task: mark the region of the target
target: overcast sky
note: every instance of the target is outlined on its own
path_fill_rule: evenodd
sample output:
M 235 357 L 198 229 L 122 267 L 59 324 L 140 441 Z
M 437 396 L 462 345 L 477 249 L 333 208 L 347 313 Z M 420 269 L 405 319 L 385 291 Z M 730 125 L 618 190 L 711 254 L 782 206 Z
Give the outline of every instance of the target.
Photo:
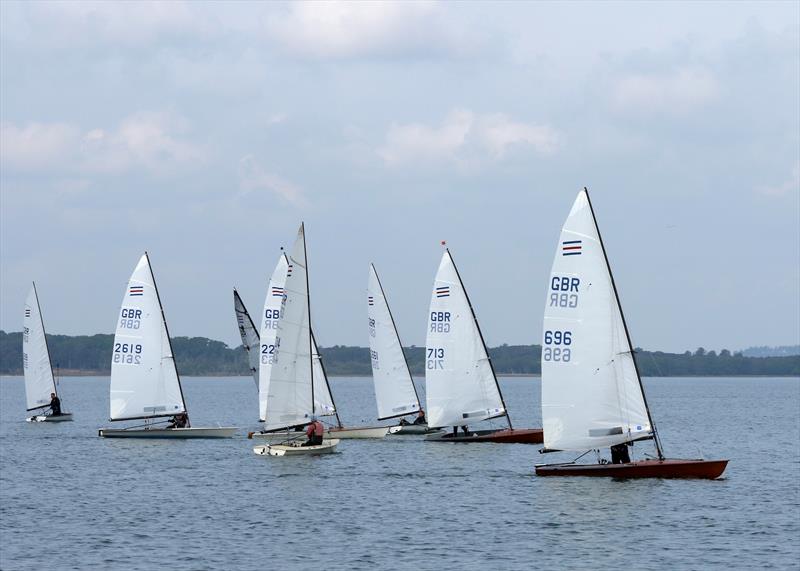
M 405 344 L 423 345 L 430 292 L 445 239 L 452 252 L 490 345 L 539 343 L 547 280 L 561 226 L 580 187 L 589 187 L 635 345 L 673 351 L 800 343 L 800 2 L 458 3 L 88 3 L 0 2 L 0 329 L 18 332 L 29 281 L 36 280 L 48 332 L 66 334 L 112 333 L 127 280 L 143 250 L 149 250 L 172 335 L 211 337 L 239 345 L 231 292 L 235 284 L 252 313 L 259 314 L 280 246 L 290 247 L 300 221 L 306 221 L 314 325 L 320 345 L 367 345 L 365 292 L 369 262 L 375 262 Z

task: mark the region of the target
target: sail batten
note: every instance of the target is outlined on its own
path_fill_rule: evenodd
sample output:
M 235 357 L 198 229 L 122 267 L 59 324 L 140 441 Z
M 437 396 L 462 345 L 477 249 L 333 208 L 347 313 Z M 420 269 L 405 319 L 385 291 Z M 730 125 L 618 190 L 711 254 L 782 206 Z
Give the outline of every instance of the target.
M 601 239 L 586 191 L 582 191 L 576 199 L 560 235 L 548 284 L 543 327 L 542 352 L 542 411 L 546 450 L 583 450 L 603 447 L 653 437 L 654 429 L 650 420 L 632 350 Z
M 110 393 L 110 420 L 114 421 L 169 416 L 186 412 L 186 407 L 174 358 L 166 322 L 148 257 L 145 253 L 140 259 L 131 276 L 124 294 L 117 323 L 112 354 Z
M 368 324 L 371 364 L 379 420 L 398 417 L 416 413 L 420 410 L 419 400 L 386 297 L 374 266 L 370 264 L 367 293 Z
M 456 426 L 507 415 L 507 411 L 480 331 L 465 290 L 449 251 L 445 250 L 436 277 L 430 303 L 426 341 L 426 399 L 428 424 L 433 427 Z
M 35 284 L 33 283 L 25 302 L 23 326 L 23 368 L 24 372 L 27 410 L 30 411 L 45 408 L 50 404 L 51 399 L 50 394 L 58 392 L 55 384 L 43 320 Z

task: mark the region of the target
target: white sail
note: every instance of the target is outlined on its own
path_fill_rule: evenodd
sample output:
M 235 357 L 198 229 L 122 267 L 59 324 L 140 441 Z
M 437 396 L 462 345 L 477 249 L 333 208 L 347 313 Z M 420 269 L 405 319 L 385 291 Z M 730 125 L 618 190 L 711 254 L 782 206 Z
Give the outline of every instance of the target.
M 312 397 L 312 369 L 307 272 L 304 229 L 302 224 L 289 258 L 285 289 L 277 330 L 269 380 L 265 430 L 271 430 L 308 423 L 314 412 Z M 262 338 L 262 348 L 266 341 Z
M 289 264 L 287 256 L 281 253 L 269 282 L 261 317 L 259 339 L 258 345 L 260 348 L 257 353 L 260 359 L 258 367 L 259 411 L 259 417 L 262 422 L 266 419 L 267 409 L 270 387 L 270 380 L 276 348 L 276 338 L 281 311 L 283 305 Z
M 51 393 L 57 392 L 54 381 L 43 321 L 38 300 L 35 284 L 34 283 L 25 301 L 23 328 L 23 364 L 25 384 L 27 410 L 32 410 L 49 406 L 51 400 Z
M 148 256 L 146 254 L 141 257 L 128 282 L 122 302 L 117 324 L 112 355 L 110 390 L 110 419 L 115 420 L 168 416 L 186 411 L 177 371 L 163 314 Z
M 371 361 L 375 394 L 377 403 L 379 420 L 415 413 L 419 411 L 419 402 L 392 316 L 375 268 L 370 264 L 367 293 L 368 325 Z
M 249 368 L 253 377 L 257 388 L 259 383 L 259 334 L 252 320 L 237 291 L 234 288 L 234 306 L 237 323 L 243 346 L 248 356 Z
M 541 366 L 542 406 L 545 446 L 549 450 L 583 450 L 609 446 L 650 436 L 652 432 L 644 399 L 599 234 L 586 192 L 581 190 L 562 229 L 549 281 L 545 307 Z
M 426 398 L 428 425 L 434 427 L 465 425 L 505 414 L 502 398 L 482 339 L 463 286 L 448 249 L 443 255 L 436 277 L 430 305 L 426 345 Z
M 315 337 L 312 330 L 312 358 L 315 412 L 316 416 L 330 416 L 336 414 L 336 410 L 330 390 L 326 374 L 323 366 Z

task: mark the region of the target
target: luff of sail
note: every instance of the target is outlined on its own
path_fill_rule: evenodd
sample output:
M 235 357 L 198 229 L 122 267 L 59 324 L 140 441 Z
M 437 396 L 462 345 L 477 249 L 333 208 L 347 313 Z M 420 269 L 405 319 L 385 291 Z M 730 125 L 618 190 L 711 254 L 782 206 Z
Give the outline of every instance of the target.
M 239 331 L 243 346 L 248 356 L 249 367 L 257 388 L 259 383 L 259 334 L 238 292 L 234 288 L 234 307 Z
M 313 400 L 311 342 L 307 273 L 304 229 L 302 224 L 288 260 L 289 265 L 275 343 L 274 353 L 270 376 L 265 418 L 265 431 L 274 430 L 308 423 L 314 412 Z
M 367 292 L 368 326 L 372 372 L 379 420 L 411 414 L 419 411 L 419 401 L 390 310 L 374 265 L 370 264 Z
M 652 437 L 653 432 L 619 306 L 596 224 L 586 192 L 581 190 L 561 231 L 548 284 L 544 315 L 541 365 L 542 369 L 542 411 L 546 450 L 587 450 Z
M 169 416 L 186 412 L 178 375 L 162 310 L 148 256 L 144 254 L 140 259 L 129 280 L 123 298 L 116 328 L 112 356 L 110 390 L 110 420 L 121 420 Z
M 57 392 L 54 380 L 44 326 L 35 285 L 33 283 L 25 302 L 23 326 L 23 363 L 27 410 L 29 411 L 49 406 L 51 399 L 50 394 Z
M 449 251 L 445 250 L 437 272 L 430 305 L 426 343 L 426 398 L 428 425 L 432 427 L 458 426 L 505 415 L 506 411 L 483 341 L 465 291 Z

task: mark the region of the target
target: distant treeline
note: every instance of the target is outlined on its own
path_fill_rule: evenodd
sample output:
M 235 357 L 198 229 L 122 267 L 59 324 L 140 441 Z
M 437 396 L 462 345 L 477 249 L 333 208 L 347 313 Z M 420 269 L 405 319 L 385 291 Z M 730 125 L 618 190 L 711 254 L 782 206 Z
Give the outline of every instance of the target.
M 636 350 L 641 373 L 645 376 L 725 376 L 748 375 L 777 376 L 800 376 L 800 356 L 764 357 L 749 357 L 723 349 L 718 353 L 700 348 L 693 352 L 687 351 L 681 354 Z M 200 337 L 175 337 L 172 341 L 179 372 L 184 375 L 213 376 L 248 375 L 247 356 L 242 347 L 230 348 L 225 343 Z M 109 374 L 114 335 L 99 334 L 90 336 L 47 335 L 52 363 L 66 373 Z M 503 345 L 488 350 L 496 373 L 503 375 L 540 374 L 540 346 Z M 320 349 L 327 372 L 332 375 L 371 375 L 369 349 L 361 347 L 334 346 Z M 22 338 L 20 332 L 8 333 L 0 330 L 0 374 L 22 374 Z M 413 374 L 424 375 L 424 348 L 412 346 L 404 349 Z

